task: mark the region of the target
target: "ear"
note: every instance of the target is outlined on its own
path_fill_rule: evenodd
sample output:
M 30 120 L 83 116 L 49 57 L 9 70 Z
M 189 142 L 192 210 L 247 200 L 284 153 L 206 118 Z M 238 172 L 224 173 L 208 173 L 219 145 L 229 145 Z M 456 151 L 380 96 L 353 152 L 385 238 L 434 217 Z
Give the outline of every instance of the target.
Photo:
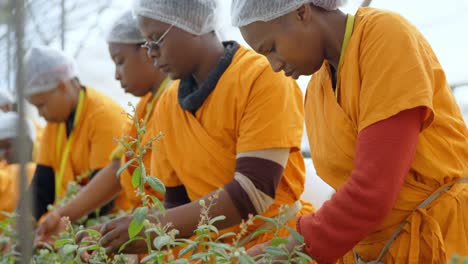
M 56 90 L 60 91 L 61 93 L 66 92 L 69 86 L 71 86 L 71 81 L 72 80 L 68 81 L 61 80 L 58 84 Z
M 304 19 L 305 14 L 306 10 L 305 11 L 306 7 L 306 4 L 303 5 L 301 5 L 297 10 L 296 8 L 295 14 L 295 18 L 300 21 L 303 21 Z
M 72 93 L 72 95 L 75 91 L 79 91 L 81 87 L 81 85 L 78 79 L 76 78 L 71 79 L 66 81 L 60 81 L 56 90 L 63 94 L 68 94 Z
M 313 8 L 311 4 L 302 4 L 295 12 L 295 18 L 299 21 L 303 23 L 305 22 L 309 22 L 313 17 L 314 16 L 314 12 Z
M 138 48 L 137 46 L 137 51 L 139 55 L 142 61 L 148 63 L 152 63 L 152 61 L 150 57 L 148 55 L 148 50 L 146 48 L 139 46 Z

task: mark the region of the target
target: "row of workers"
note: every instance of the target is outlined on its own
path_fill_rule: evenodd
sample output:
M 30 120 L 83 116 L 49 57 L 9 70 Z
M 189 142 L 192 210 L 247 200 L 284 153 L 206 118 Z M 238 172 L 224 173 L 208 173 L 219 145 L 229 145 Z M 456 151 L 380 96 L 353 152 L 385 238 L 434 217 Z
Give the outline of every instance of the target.
M 281 205 L 290 205 L 289 215 L 300 216 L 289 221 L 305 238 L 307 252 L 319 263 L 378 261 L 386 263 L 444 263 L 454 253 L 468 255 L 468 132 L 436 55 L 420 32 L 404 18 L 395 13 L 369 8 L 361 8 L 353 15 L 340 12 L 338 0 L 279 0 L 274 2 L 263 0 L 234 0 L 232 4 L 232 20 L 253 50 L 232 41 L 222 42 L 215 36 L 218 3 L 214 0 L 138 0 L 134 6 L 135 19 L 129 12 L 117 20 L 108 37 L 109 51 L 116 66 L 116 77 L 126 91 L 142 98 L 137 107 L 137 116 L 145 121 L 147 127 L 146 142 L 162 130 L 166 136 L 153 144 L 159 151 L 145 154 L 145 163 L 151 174 L 159 177 L 168 188 L 163 201 L 168 210 L 162 224 L 171 223 L 180 231 L 178 237 L 191 237 L 198 222 L 200 207 L 198 200 L 211 196 L 220 188 L 224 188 L 212 210 L 212 215 L 226 215 L 226 220 L 216 225 L 224 232 L 236 230 L 239 223 L 251 214 L 276 216 Z M 114 174 L 127 158 L 113 143 L 113 138 L 120 137 L 123 124 L 126 135 L 135 135 L 136 131 L 115 103 L 78 80 L 71 60 L 61 53 L 45 47 L 35 47 L 26 56 L 28 99 L 48 121 L 41 143 L 33 184 L 38 219 L 45 214 L 45 206 L 62 197 L 67 181 L 93 178 L 73 201 L 43 217 L 36 236 L 37 241 L 49 241 L 57 229 L 60 217 L 67 216 L 74 220 L 112 202 L 130 209 L 139 204 L 130 183 L 131 167 L 120 180 Z M 304 184 L 304 162 L 299 149 L 305 119 L 312 157 L 318 175 L 338 191 L 317 211 L 300 199 Z M 108 253 L 116 252 L 128 239 L 129 214 L 101 225 L 102 243 Z M 301 93 L 293 78 L 312 75 L 303 106 Z M 253 255 L 271 238 L 263 234 L 245 245 Z M 145 253 L 146 245 L 134 241 L 125 249 L 132 253 Z M 257 220 L 249 231 L 253 232 L 262 222 Z M 288 246 L 294 247 L 298 242 L 291 238 Z

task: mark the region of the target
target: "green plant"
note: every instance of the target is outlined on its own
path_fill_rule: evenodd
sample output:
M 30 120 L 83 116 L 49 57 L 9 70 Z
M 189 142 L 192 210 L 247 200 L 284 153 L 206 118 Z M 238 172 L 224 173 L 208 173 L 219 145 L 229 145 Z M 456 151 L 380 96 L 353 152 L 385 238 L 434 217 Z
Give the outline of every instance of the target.
M 259 215 L 255 217 L 263 220 L 274 227 L 270 230 L 260 230 L 254 233 L 253 237 L 265 233 L 273 233 L 273 238 L 270 244 L 263 249 L 263 253 L 255 257 L 255 260 L 264 263 L 308 263 L 312 261 L 312 258 L 303 252 L 305 244 L 304 243 L 304 238 L 295 230 L 287 225 L 288 220 L 285 213 L 289 208 L 288 206 L 282 206 L 277 217 L 273 218 L 269 218 Z M 297 240 L 300 244 L 289 250 L 287 246 L 290 241 L 286 238 L 279 236 L 279 232 L 285 228 L 291 235 L 293 239 Z
M 135 138 L 127 135 L 117 141 L 117 142 L 127 150 L 126 156 L 133 157 L 118 170 L 117 176 L 121 176 L 122 172 L 131 166 L 135 168 L 132 174 L 131 183 L 134 188 L 138 188 L 136 193 L 142 199 L 142 206 L 135 209 L 133 213 L 134 217 L 128 229 L 130 239 L 127 244 L 136 240 L 145 239 L 136 235 L 145 227 L 145 219 L 147 219 L 149 209 L 154 206 L 162 213 L 164 214 L 165 210 L 161 201 L 157 198 L 146 194 L 145 189 L 146 184 L 150 185 L 153 189 L 161 193 L 165 193 L 165 186 L 158 178 L 147 174 L 143 161 L 143 157 L 146 153 L 148 151 L 152 149 L 152 144 L 164 135 L 161 133 L 150 141 L 143 144 L 142 140 L 143 136 L 146 132 L 146 125 L 144 120 L 138 120 L 135 107 L 129 103 L 129 107 L 131 107 L 133 114 L 127 113 L 127 117 L 135 124 L 137 133 Z
M 178 238 L 178 230 L 174 229 L 170 224 L 162 225 L 159 217 L 165 217 L 165 209 L 161 201 L 155 197 L 145 193 L 145 185 L 147 184 L 157 191 L 164 194 L 165 188 L 162 182 L 157 178 L 148 174 L 143 163 L 143 155 L 151 149 L 153 142 L 162 138 L 162 132 L 147 143 L 142 144 L 142 138 L 146 130 L 145 123 L 135 117 L 135 109 L 132 105 L 133 114 L 126 114 L 134 123 L 137 129 L 137 137 L 125 136 L 117 141 L 126 149 L 131 159 L 119 169 L 118 176 L 127 168 L 133 167 L 132 184 L 137 190 L 137 194 L 141 198 L 142 206 L 137 208 L 133 211 L 133 219 L 128 230 L 130 240 L 120 247 L 121 252 L 128 244 L 137 240 L 142 240 L 146 243 L 148 255 L 141 260 L 142 263 L 167 263 L 171 264 L 192 263 L 218 263 L 222 264 L 235 263 L 255 263 L 260 260 L 266 263 L 306 263 L 312 259 L 301 252 L 303 245 L 290 250 L 286 248 L 287 239 L 279 237 L 279 230 L 287 229 L 299 241 L 303 243 L 303 239 L 297 232 L 286 225 L 287 220 L 283 213 L 288 207 L 280 208 L 280 214 L 274 218 L 268 218 L 261 216 L 251 217 L 240 224 L 240 232 L 221 233 L 216 227 L 216 223 L 224 220 L 225 216 L 210 217 L 210 210 L 216 203 L 220 190 L 210 197 L 199 201 L 201 209 L 199 222 L 192 238 L 188 239 Z M 53 245 L 45 245 L 41 248 L 36 250 L 32 263 L 36 264 L 55 263 L 82 263 L 82 254 L 86 253 L 88 263 L 110 263 L 115 264 L 128 263 L 123 255 L 117 255 L 112 258 L 108 257 L 99 243 L 101 236 L 100 232 L 85 227 L 108 221 L 116 215 L 98 216 L 95 220 L 83 218 L 77 223 L 71 223 L 65 218 L 67 229 L 58 236 Z M 13 226 L 15 215 L 9 214 L 7 219 L 0 222 L 0 264 L 8 264 L 16 262 L 21 258 L 16 249 L 17 241 L 16 232 Z M 274 237 L 270 246 L 266 247 L 263 254 L 253 257 L 249 256 L 244 246 L 246 236 L 251 239 L 268 232 L 272 233 Z M 57 206 L 61 206 L 74 197 L 79 191 L 79 185 L 75 182 L 69 184 L 64 197 L 58 202 Z M 258 230 L 252 235 L 248 237 L 248 230 L 255 219 L 260 219 L 272 225 L 268 230 Z M 86 238 L 81 240 L 76 239 L 86 232 Z M 285 260 L 273 260 L 280 255 Z M 148 218 L 155 219 L 150 222 Z
M 123 255 L 118 255 L 113 258 L 109 258 L 105 253 L 105 250 L 99 244 L 99 239 L 101 235 L 99 232 L 91 229 L 85 229 L 83 226 L 73 225 L 68 221 L 66 230 L 60 234 L 53 245 L 43 244 L 40 248 L 36 249 L 31 263 L 36 264 L 63 263 L 71 264 L 74 263 L 82 263 L 80 254 L 86 251 L 89 253 L 89 263 L 102 263 L 123 264 L 128 262 Z M 0 264 L 11 264 L 16 263 L 21 260 L 21 256 L 17 249 L 18 246 L 16 229 L 14 227 L 16 214 L 2 213 L 8 217 L 0 222 Z M 84 232 L 89 235 L 79 243 L 77 238 Z
M 162 225 L 158 216 L 165 216 L 165 209 L 162 203 L 156 197 L 145 194 L 145 184 L 149 184 L 154 190 L 164 193 L 165 188 L 162 182 L 156 177 L 147 175 L 143 162 L 143 156 L 152 146 L 153 142 L 160 140 L 163 134 L 161 133 L 144 145 L 141 140 L 146 130 L 144 121 L 138 120 L 135 114 L 135 108 L 129 104 L 134 114 L 127 114 L 128 118 L 135 124 L 137 133 L 136 138 L 126 136 L 118 141 L 126 150 L 131 159 L 121 167 L 117 174 L 119 175 L 126 169 L 131 166 L 135 167 L 132 177 L 132 186 L 137 189 L 137 194 L 142 200 L 142 206 L 134 210 L 133 217 L 128 230 L 130 240 L 120 247 L 121 252 L 129 244 L 138 240 L 144 240 L 147 246 L 148 255 L 142 259 L 142 263 L 189 263 L 189 261 L 197 263 L 254 263 L 257 258 L 272 264 L 274 256 L 285 256 L 287 260 L 275 263 L 305 263 L 312 259 L 301 252 L 303 245 L 294 248 L 290 253 L 285 246 L 288 240 L 278 236 L 280 230 L 286 228 L 297 239 L 303 243 L 303 238 L 294 230 L 286 226 L 287 220 L 283 214 L 287 207 L 281 208 L 279 216 L 271 219 L 261 216 L 256 217 L 272 224 L 273 228 L 269 230 L 259 230 L 250 239 L 267 232 L 273 232 L 272 245 L 265 248 L 265 253 L 254 258 L 248 255 L 246 250 L 240 242 L 247 233 L 247 229 L 253 222 L 253 217 L 241 224 L 239 233 L 227 233 L 221 234 L 214 224 L 224 220 L 224 216 L 210 217 L 209 213 L 218 198 L 219 191 L 206 200 L 200 200 L 201 211 L 199 223 L 192 239 L 184 239 L 176 238 L 179 232 L 170 225 Z M 154 208 L 156 213 L 151 215 L 155 223 L 148 221 L 147 218 Z M 143 236 L 138 236 L 144 228 Z M 230 240 L 231 244 L 224 242 Z
M 16 218 L 16 214 L 12 213 L 1 212 L 6 218 L 0 221 L 0 264 L 14 263 L 19 254 L 16 249 L 17 245 L 17 233 L 14 227 L 15 220 Z
M 51 212 L 63 206 L 76 197 L 82 187 L 79 183 L 86 179 L 91 175 L 90 170 L 78 176 L 75 181 L 71 181 L 67 183 L 67 188 L 62 198 L 58 199 L 57 203 L 53 205 L 49 205 L 47 209 Z M 103 215 L 100 214 L 100 210 L 99 208 L 94 211 L 95 217 L 89 218 L 87 214 L 74 222 L 75 225 L 82 225 L 86 227 L 93 226 L 110 220 L 122 215 L 126 212 L 120 211 L 111 214 Z
M 118 255 L 113 258 L 109 258 L 105 253 L 105 249 L 100 246 L 99 241 L 101 235 L 98 231 L 91 229 L 86 229 L 81 226 L 77 227 L 73 225 L 68 220 L 66 231 L 60 234 L 53 246 L 45 245 L 45 247 L 38 250 L 34 258 L 34 263 L 40 264 L 51 263 L 83 263 L 82 254 L 86 252 L 89 258 L 86 262 L 91 263 L 102 263 L 123 264 L 127 262 L 123 255 Z M 86 237 L 80 241 L 77 238 L 84 233 L 86 233 Z
M 468 257 L 461 257 L 458 255 L 453 255 L 451 259 L 448 263 L 451 264 L 459 264 L 457 263 L 464 264 L 468 264 Z

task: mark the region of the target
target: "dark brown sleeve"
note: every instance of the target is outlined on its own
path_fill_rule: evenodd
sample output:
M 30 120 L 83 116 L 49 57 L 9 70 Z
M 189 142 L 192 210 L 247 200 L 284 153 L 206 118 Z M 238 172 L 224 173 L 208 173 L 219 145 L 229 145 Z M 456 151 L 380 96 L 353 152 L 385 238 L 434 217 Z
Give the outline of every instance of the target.
M 164 207 L 168 209 L 180 206 L 181 205 L 186 204 L 191 202 L 188 196 L 186 189 L 184 185 L 179 185 L 181 186 L 171 187 L 166 187 L 166 191 L 164 199 Z
M 237 179 L 233 179 L 232 181 L 225 185 L 225 189 L 234 203 L 239 213 L 243 219 L 247 219 L 250 214 L 256 215 L 262 213 L 257 210 L 254 203 L 249 196 L 256 195 L 248 192 L 255 192 L 259 193 L 264 197 L 272 201 L 274 200 L 277 188 L 281 179 L 284 168 L 279 164 L 271 160 L 254 157 L 242 157 L 237 159 L 236 168 L 236 172 L 240 174 L 243 179 L 249 181 L 249 183 L 253 184 L 253 188 L 247 189 L 242 186 L 242 182 Z

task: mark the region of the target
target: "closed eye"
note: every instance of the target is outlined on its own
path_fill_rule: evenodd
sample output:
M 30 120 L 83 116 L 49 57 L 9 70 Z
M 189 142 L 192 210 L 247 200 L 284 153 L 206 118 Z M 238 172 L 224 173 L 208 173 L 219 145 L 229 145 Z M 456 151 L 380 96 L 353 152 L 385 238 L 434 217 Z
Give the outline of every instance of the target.
M 123 64 L 123 60 L 122 58 L 115 56 L 117 57 L 113 57 L 113 60 L 116 65 L 121 65 Z
M 276 52 L 276 46 L 275 45 L 271 45 L 273 46 L 269 49 L 271 50 L 268 50 L 268 53 L 272 53 Z

